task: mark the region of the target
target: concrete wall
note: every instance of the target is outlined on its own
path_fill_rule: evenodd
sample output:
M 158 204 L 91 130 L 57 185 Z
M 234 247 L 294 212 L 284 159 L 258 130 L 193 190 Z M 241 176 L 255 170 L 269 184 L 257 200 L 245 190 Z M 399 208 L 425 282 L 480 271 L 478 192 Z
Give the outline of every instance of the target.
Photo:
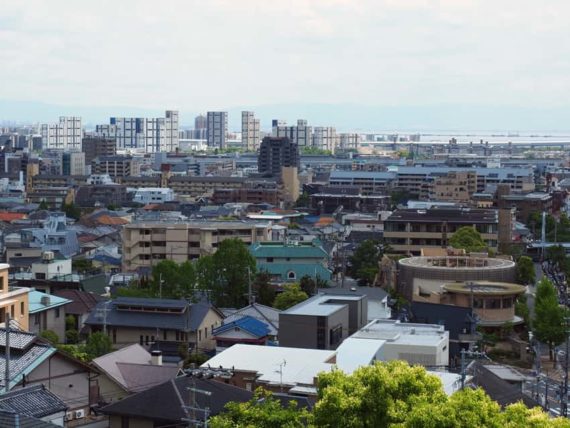
M 61 343 L 65 343 L 65 316 L 66 318 L 65 306 L 59 306 L 59 317 L 56 308 L 50 309 L 29 315 L 29 331 L 38 335 L 45 330 L 52 330 L 57 334 Z
M 90 393 L 89 388 L 89 373 L 86 368 L 69 360 L 57 353 L 56 353 L 30 373 L 26 380 L 26 385 L 42 384 L 66 403 L 70 410 L 86 409 L 88 414 Z

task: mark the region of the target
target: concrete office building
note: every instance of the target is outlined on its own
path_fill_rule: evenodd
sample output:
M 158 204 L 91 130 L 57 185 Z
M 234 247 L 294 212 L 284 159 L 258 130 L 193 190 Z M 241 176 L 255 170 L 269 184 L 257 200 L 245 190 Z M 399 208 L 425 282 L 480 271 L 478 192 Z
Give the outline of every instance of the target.
M 230 238 L 238 238 L 248 245 L 260 241 L 268 241 L 270 237 L 270 223 L 265 223 L 238 221 L 191 221 L 182 223 L 164 222 L 137 222 L 125 225 L 122 232 L 123 252 L 123 270 L 128 271 L 133 271 L 141 267 L 150 267 L 162 260 L 166 259 L 181 262 L 215 252 L 220 242 Z
M 318 294 L 284 311 L 279 314 L 279 336 L 280 346 L 301 348 L 320 349 L 336 349 L 345 338 L 359 330 L 368 322 L 367 313 L 368 309 L 367 296 L 363 295 Z
M 311 147 L 313 143 L 312 136 L 312 127 L 308 125 L 308 121 L 301 119 L 299 119 L 296 126 L 287 126 L 285 121 L 273 120 L 272 137 L 287 137 L 292 143 L 296 144 L 300 147 Z
M 220 111 L 211 111 L 207 113 L 207 129 L 206 134 L 208 147 L 213 148 L 226 148 L 227 144 L 228 113 Z
M 477 175 L 475 171 L 461 171 L 459 172 L 451 171 L 443 175 L 436 177 L 428 188 L 427 199 L 438 201 L 465 202 L 471 201 L 473 194 L 477 192 Z
M 62 174 L 65 176 L 77 176 L 85 174 L 85 154 L 82 152 L 66 152 L 62 154 Z
M 90 165 L 93 160 L 94 159 L 100 156 L 112 156 L 116 154 L 116 141 L 112 139 L 101 137 L 86 137 L 82 139 L 82 150 L 85 155 L 85 161 L 86 165 Z
M 42 147 L 45 151 L 47 149 L 64 150 L 81 150 L 81 142 L 83 135 L 82 122 L 81 117 L 71 117 L 61 116 L 58 123 L 48 124 L 42 124 L 40 128 L 40 132 L 42 136 Z
M 260 120 L 255 117 L 254 112 L 250 111 L 242 111 L 242 144 L 244 148 L 248 151 L 255 151 L 259 147 L 260 141 Z
M 149 153 L 164 152 L 174 152 L 179 146 L 179 126 L 178 111 L 170 110 L 166 110 L 165 117 L 159 118 L 133 118 L 111 117 L 109 125 L 96 125 L 96 136 L 113 139 L 115 140 L 117 149 L 137 150 L 143 152 Z
M 261 144 L 258 160 L 258 169 L 259 173 L 270 176 L 281 177 L 281 169 L 284 167 L 295 167 L 299 168 L 300 160 L 297 144 L 292 142 L 288 137 L 264 137 Z
M 140 165 L 139 160 L 129 156 L 122 156 L 117 155 L 113 156 L 100 156 L 92 161 L 91 166 L 92 174 L 102 175 L 103 174 L 107 174 L 114 179 L 121 177 L 138 176 L 140 175 Z

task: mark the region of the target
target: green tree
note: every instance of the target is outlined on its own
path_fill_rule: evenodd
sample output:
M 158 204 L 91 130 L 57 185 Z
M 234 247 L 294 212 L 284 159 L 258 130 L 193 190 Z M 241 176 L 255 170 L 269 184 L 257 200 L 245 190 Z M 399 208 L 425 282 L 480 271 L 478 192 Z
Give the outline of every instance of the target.
M 275 291 L 273 287 L 270 282 L 271 278 L 270 274 L 266 271 L 261 271 L 256 274 L 253 286 L 257 296 L 256 301 L 257 302 L 263 305 L 270 306 L 272 305 L 275 298 Z
M 547 248 L 547 259 L 559 267 L 564 268 L 566 261 L 566 251 L 564 247 L 560 245 L 555 245 Z
M 525 256 L 521 256 L 517 261 L 516 266 L 516 279 L 518 283 L 526 285 L 534 284 L 536 280 L 535 268 L 534 263 L 530 257 Z
M 328 285 L 327 281 L 321 280 L 317 274 L 316 280 L 309 275 L 304 275 L 300 280 L 299 284 L 302 290 L 310 296 L 316 294 L 319 288 L 326 288 Z
M 67 217 L 77 220 L 81 217 L 81 212 L 80 208 L 73 203 L 67 204 L 63 201 L 61 208 L 61 210 L 65 213 Z
M 72 330 L 76 328 L 76 319 L 74 315 L 73 315 L 70 314 L 65 317 L 65 329 L 68 330 Z
M 349 272 L 352 277 L 358 280 L 359 284 L 363 286 L 370 286 L 374 284 L 374 281 L 379 270 L 378 264 L 381 257 L 382 256 L 381 245 L 378 241 L 372 240 L 365 240 L 358 246 L 353 255 L 349 258 L 350 264 Z
M 171 260 L 163 260 L 153 267 L 152 274 L 152 279 L 150 283 L 151 294 L 157 297 L 177 299 L 185 298 L 189 299 L 193 298 L 196 284 L 196 274 L 194 266 L 189 260 L 179 264 Z
M 53 345 L 57 345 L 59 342 L 59 336 L 52 330 L 45 330 L 40 333 L 40 337 L 41 337 L 49 342 Z
M 291 401 L 285 406 L 278 400 L 272 397 L 272 393 L 259 388 L 255 392 L 254 396 L 250 401 L 243 403 L 230 402 L 225 407 L 224 412 L 210 419 L 210 426 L 213 428 L 229 428 L 240 427 L 273 428 L 277 427 L 294 428 L 301 428 L 306 427 L 311 418 L 310 413 L 305 409 L 298 409 L 296 402 Z
M 288 284 L 283 287 L 284 291 L 277 295 L 273 304 L 274 307 L 280 310 L 284 310 L 289 308 L 307 299 L 308 297 L 307 293 L 301 290 L 300 285 L 295 283 L 293 284 Z
M 97 332 L 90 335 L 85 346 L 85 350 L 90 360 L 106 354 L 112 351 L 112 345 L 111 340 L 108 336 L 101 332 Z
M 523 319 L 528 329 L 532 328 L 531 327 L 530 311 L 527 303 L 527 299 L 526 295 L 522 294 L 523 295 L 519 295 L 515 303 L 515 314 Z
M 82 258 L 80 259 L 73 259 L 72 262 L 72 270 L 77 273 L 80 274 L 90 273 L 91 272 L 95 269 L 93 265 L 93 261 L 89 259 Z
M 213 255 L 200 258 L 197 265 L 197 273 L 198 283 L 201 288 L 208 291 L 214 304 L 221 307 L 241 307 L 247 304 L 247 297 L 249 282 L 253 279 L 256 272 L 256 262 L 245 244 L 237 238 L 223 240 L 219 245 L 217 250 Z
M 310 203 L 310 197 L 308 193 L 307 192 L 303 192 L 298 198 L 295 204 L 296 207 L 308 207 Z
M 338 370 L 321 373 L 318 377 L 318 400 L 314 409 L 315 425 L 323 427 L 388 427 L 403 423 L 416 405 L 424 402 L 428 407 L 444 401 L 446 397 L 439 379 L 427 373 L 423 367 L 418 366 L 410 367 L 406 362 L 395 360 L 387 363 L 378 362 L 373 365 L 359 368 L 350 375 Z
M 396 207 L 398 205 L 407 203 L 411 196 L 410 192 L 407 190 L 395 190 L 391 192 L 390 196 L 390 200 L 392 204 L 393 207 Z
M 42 199 L 38 207 L 38 210 L 49 210 L 49 206 L 46 200 Z
M 551 282 L 544 276 L 539 283 L 536 291 L 535 302 L 535 316 L 532 323 L 534 334 L 538 340 L 549 346 L 550 359 L 553 360 L 553 351 L 554 347 L 564 342 L 566 336 L 565 317 L 567 311 L 559 305 L 557 291 Z
M 450 245 L 454 248 L 459 249 L 463 249 L 467 252 L 477 252 L 484 251 L 487 247 L 486 243 L 483 240 L 480 233 L 476 229 L 471 226 L 465 226 L 460 228 L 453 234 L 449 240 Z
M 84 362 L 89 362 L 91 359 L 89 355 L 87 354 L 85 345 L 65 344 L 65 345 L 61 344 L 57 346 L 58 350 L 71 356 L 72 357 Z
M 79 335 L 78 331 L 73 329 L 70 329 L 65 332 L 66 342 L 66 344 L 77 344 L 79 341 Z

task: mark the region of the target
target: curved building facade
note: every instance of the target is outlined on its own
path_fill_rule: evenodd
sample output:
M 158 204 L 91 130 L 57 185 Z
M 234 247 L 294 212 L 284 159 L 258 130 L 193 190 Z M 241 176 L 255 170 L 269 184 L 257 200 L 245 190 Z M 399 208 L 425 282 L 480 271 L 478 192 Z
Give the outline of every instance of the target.
M 463 256 L 440 256 L 436 257 L 412 257 L 399 260 L 398 290 L 407 300 L 422 300 L 414 297 L 435 292 L 440 292 L 444 284 L 455 282 L 483 281 L 507 283 L 512 283 L 515 279 L 515 265 L 513 261 L 495 258 L 482 258 Z

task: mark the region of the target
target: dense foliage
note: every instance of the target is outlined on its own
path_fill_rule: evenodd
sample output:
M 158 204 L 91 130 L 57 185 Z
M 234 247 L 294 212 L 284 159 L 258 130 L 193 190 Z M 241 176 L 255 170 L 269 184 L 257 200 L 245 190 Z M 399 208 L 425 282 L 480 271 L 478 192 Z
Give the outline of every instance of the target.
M 449 240 L 450 245 L 454 248 L 459 249 L 463 249 L 467 252 L 478 252 L 486 250 L 487 246 L 483 240 L 480 233 L 471 226 L 465 226 L 460 228 L 455 232 L 453 234 Z
M 371 240 L 364 240 L 357 248 L 349 260 L 350 264 L 349 274 L 358 281 L 360 286 L 372 286 L 379 271 L 378 263 L 382 255 L 382 247 L 379 241 Z
M 301 289 L 299 284 L 293 283 L 295 284 L 288 284 L 284 286 L 284 290 L 276 296 L 273 306 L 280 310 L 284 310 L 289 308 L 307 299 L 308 299 L 308 295 Z
M 526 285 L 534 284 L 536 280 L 536 276 L 534 263 L 530 257 L 525 256 L 521 256 L 517 261 L 516 266 L 516 279 L 518 283 Z
M 566 335 L 565 317 L 568 311 L 560 305 L 556 289 L 550 281 L 544 276 L 539 283 L 536 291 L 535 302 L 535 315 L 532 324 L 534 334 L 538 340 L 548 345 L 550 352 L 550 358 L 553 359 L 553 348 L 564 342 Z
M 478 428 L 482 427 L 503 428 L 528 427 L 545 428 L 570 428 L 570 421 L 562 418 L 551 418 L 539 408 L 528 409 L 522 403 L 512 404 L 503 409 L 480 389 L 466 389 L 447 396 L 443 390 L 441 382 L 437 377 L 427 373 L 423 367 L 411 366 L 399 360 L 386 363 L 378 361 L 375 365 L 358 368 L 353 374 L 348 375 L 340 371 L 324 372 L 318 376 L 318 400 L 312 412 L 298 409 L 295 405 L 283 406 L 268 393 L 257 391 L 254 398 L 246 403 L 228 403 L 226 411 L 211 419 L 211 426 L 218 428 L 241 427 L 299 427 L 303 426 L 329 428 L 337 427 L 374 428 L 378 427 L 397 428 Z

